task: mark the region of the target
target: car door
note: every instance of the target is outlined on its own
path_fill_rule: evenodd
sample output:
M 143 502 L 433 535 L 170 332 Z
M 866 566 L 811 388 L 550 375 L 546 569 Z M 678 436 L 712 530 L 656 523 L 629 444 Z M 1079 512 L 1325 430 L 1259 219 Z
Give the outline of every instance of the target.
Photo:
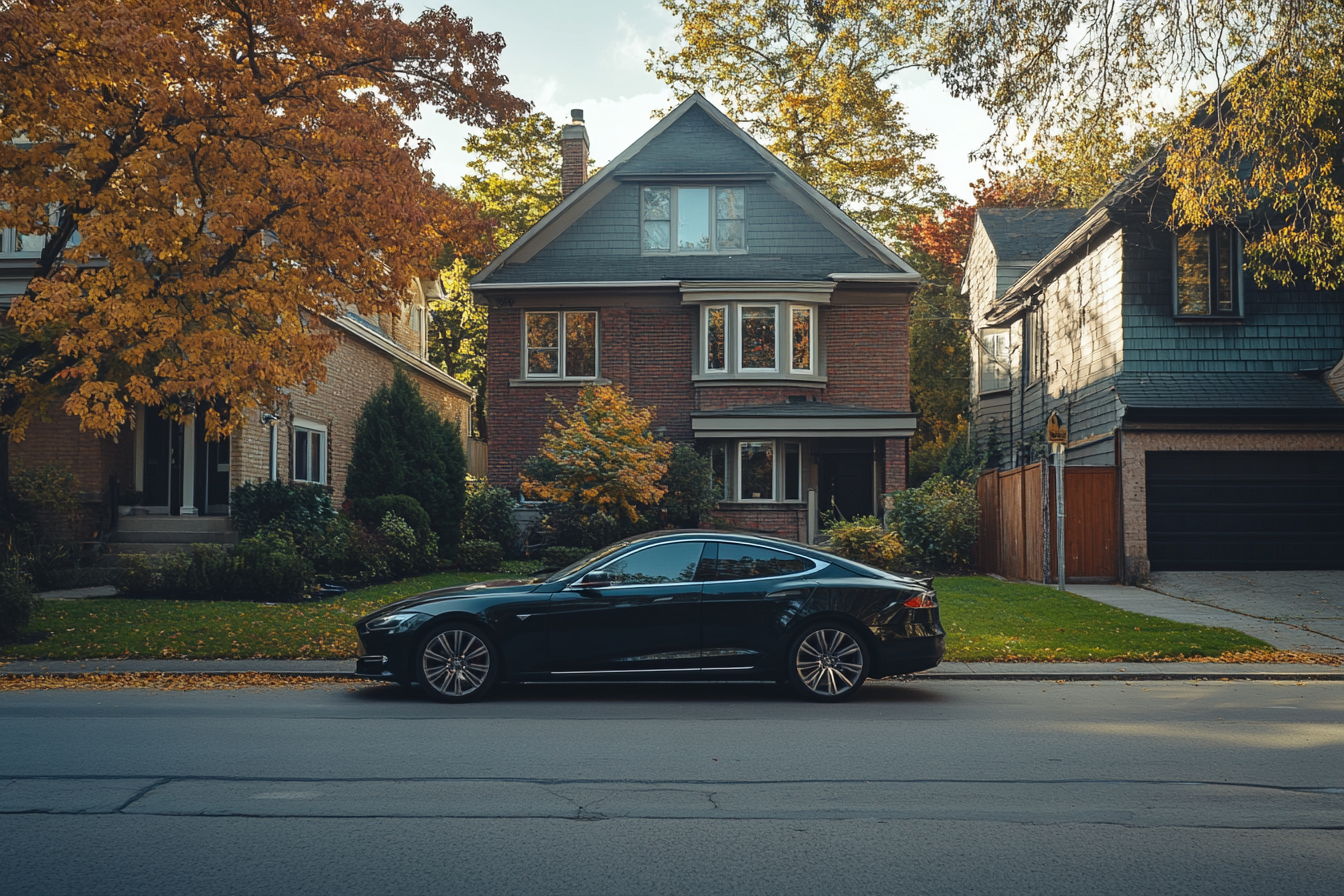
M 818 561 L 764 546 L 728 541 L 717 542 L 717 553 L 712 577 L 704 583 L 701 601 L 702 666 L 707 669 L 745 669 L 755 667 L 763 661 L 816 587 L 810 576 L 823 565 Z
M 603 587 L 583 587 L 577 582 L 552 595 L 548 615 L 550 670 L 553 675 L 608 674 L 659 671 L 674 672 L 698 668 L 700 656 L 699 582 L 695 580 L 705 542 L 698 540 L 660 543 L 626 552 L 592 571 L 606 573 L 611 581 Z

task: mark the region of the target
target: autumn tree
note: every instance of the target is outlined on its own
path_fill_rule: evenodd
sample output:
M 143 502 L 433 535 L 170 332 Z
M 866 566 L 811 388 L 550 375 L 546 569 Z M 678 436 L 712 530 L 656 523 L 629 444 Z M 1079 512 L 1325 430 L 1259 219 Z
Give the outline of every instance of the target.
M 977 98 L 994 119 L 999 157 L 1010 157 L 1066 139 L 1083 141 L 1156 128 L 1166 146 L 1152 173 L 1164 181 L 1174 197 L 1169 221 L 1177 226 L 1240 225 L 1249 262 L 1259 278 L 1288 282 L 1301 270 L 1320 288 L 1344 284 L 1344 174 L 1341 169 L 1340 125 L 1344 102 L 1344 7 L 1333 0 L 1248 0 L 1244 2 L 1175 3 L 1164 0 L 1008 0 L 999 3 L 947 3 L 927 47 L 927 63 L 956 94 Z
M 387 0 L 13 0 L 0 5 L 0 131 L 12 138 L 0 147 L 0 224 L 43 246 L 25 293 L 15 299 L 0 337 L 0 425 L 13 440 L 56 399 L 88 432 L 116 434 L 140 402 L 180 421 L 203 407 L 212 438 L 238 426 L 244 409 L 280 400 L 286 387 L 312 388 L 324 375 L 323 359 L 335 344 L 318 323 L 319 316 L 390 311 L 404 298 L 411 275 L 424 273 L 444 242 L 476 256 L 490 253 L 489 232 L 470 205 L 434 188 L 424 166 L 429 148 L 410 123 L 426 107 L 473 126 L 494 126 L 526 109 L 496 69 L 503 38 L 481 32 L 445 7 L 404 23 Z
M 879 236 L 893 238 L 897 223 L 948 203 L 940 179 L 923 155 L 936 144 L 935 136 L 913 130 L 897 94 L 896 75 L 919 64 L 923 33 L 934 4 L 862 0 L 662 0 L 662 5 L 676 17 L 679 27 L 676 48 L 653 52 L 647 67 L 683 98 L 698 90 L 718 99 L 729 116 L 822 193 Z
M 559 125 L 545 113 L 533 112 L 468 138 L 463 149 L 472 155 L 467 165 L 469 171 L 453 194 L 473 206 L 494 230 L 489 254 L 464 254 L 461 245 L 446 245 L 439 259 L 445 296 L 431 305 L 430 359 L 449 373 L 477 388 L 476 423 L 483 437 L 486 433 L 485 409 L 488 398 L 485 372 L 486 312 L 473 301 L 469 279 L 562 200 L 560 181 L 561 163 Z
M 667 491 L 663 483 L 673 445 L 655 438 L 650 429 L 654 407 L 636 407 L 622 386 L 586 386 L 581 390 L 572 409 L 558 399 L 549 399 L 557 414 L 547 423 L 538 454 L 525 463 L 520 484 L 524 497 L 556 504 L 568 529 L 589 534 L 587 546 L 598 547 L 640 522 L 641 512 L 658 503 Z

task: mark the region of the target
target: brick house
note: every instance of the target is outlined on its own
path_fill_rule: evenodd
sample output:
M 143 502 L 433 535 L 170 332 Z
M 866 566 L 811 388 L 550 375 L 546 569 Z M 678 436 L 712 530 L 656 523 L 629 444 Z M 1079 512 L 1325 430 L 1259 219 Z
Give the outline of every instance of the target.
M 1066 576 L 1142 582 L 1151 570 L 1344 569 L 1344 291 L 1317 291 L 1308 284 L 1260 287 L 1243 268 L 1242 236 L 1254 223 L 1197 231 L 1169 229 L 1170 194 L 1146 164 L 1088 210 L 981 210 L 974 226 L 964 277 L 977 353 L 971 392 L 975 427 L 983 445 L 992 434 L 1002 447 L 996 472 L 982 480 L 982 509 L 1002 524 L 997 542 L 982 531 L 983 568 L 1038 580 L 1051 573 L 1048 528 L 1053 506 L 1041 458 L 1046 419 L 1055 412 L 1066 427 Z
M 832 507 L 847 517 L 878 512 L 884 493 L 905 487 L 907 440 L 914 429 L 908 386 L 909 299 L 921 280 L 915 271 L 697 94 L 686 100 L 593 177 L 586 176 L 588 136 L 579 109 L 562 131 L 565 199 L 473 279 L 474 295 L 489 308 L 490 480 L 515 488 L 521 464 L 537 451 L 551 396 L 571 404 L 584 383 L 620 383 L 639 406 L 656 406 L 656 430 L 669 440 L 690 443 L 712 459 L 720 516 L 736 525 L 805 541 L 815 536 L 821 512 Z
M 78 476 L 87 518 L 68 535 L 79 540 L 106 536 L 111 512 L 108 507 L 110 480 L 116 478 L 119 493 L 143 492 L 142 510 L 155 519 L 148 526 L 165 543 L 210 539 L 210 534 L 226 533 L 229 490 L 245 482 L 274 478 L 330 485 L 335 503 L 342 502 L 356 419 L 365 401 L 401 367 L 417 382 L 425 399 L 444 417 L 458 422 L 466 448 L 474 390 L 428 363 L 427 307 L 439 288 L 437 281 L 416 281 L 399 312 L 365 317 L 351 310 L 343 319 L 320 319 L 315 326 L 337 336 L 337 347 L 326 360 L 327 376 L 312 395 L 296 388 L 273 407 L 250 412 L 242 429 L 218 443 L 205 440 L 203 420 L 184 425 L 167 422 L 151 409 L 138 407 L 133 424 L 117 439 L 100 439 L 79 431 L 78 420 L 53 406 L 49 421 L 33 423 L 22 441 L 10 444 L 11 470 L 58 461 Z M 0 234 L 0 310 L 24 291 L 41 246 L 9 231 Z M 216 524 L 189 522 L 195 517 L 218 517 Z M 183 529 L 182 538 L 173 537 L 174 526 Z

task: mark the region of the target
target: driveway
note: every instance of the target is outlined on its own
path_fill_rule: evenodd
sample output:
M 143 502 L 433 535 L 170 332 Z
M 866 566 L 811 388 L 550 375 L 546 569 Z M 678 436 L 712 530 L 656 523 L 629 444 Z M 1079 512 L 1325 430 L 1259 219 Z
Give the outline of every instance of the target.
M 1274 571 L 1270 572 L 1156 572 L 1151 574 L 1150 589 L 1167 595 L 1330 637 L 1344 643 L 1344 571 Z

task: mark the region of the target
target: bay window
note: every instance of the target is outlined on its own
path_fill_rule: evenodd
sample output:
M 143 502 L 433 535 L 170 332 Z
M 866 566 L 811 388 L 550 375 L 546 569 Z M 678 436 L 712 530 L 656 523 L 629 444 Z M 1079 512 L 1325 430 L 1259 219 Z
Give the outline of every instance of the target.
M 790 306 L 791 332 L 791 372 L 809 374 L 813 372 L 812 355 L 814 312 L 810 306 Z
M 595 378 L 597 374 L 597 311 L 540 311 L 524 313 L 525 370 L 527 378 Z
M 641 189 L 641 248 L 644 253 L 716 253 L 745 251 L 745 187 L 699 186 L 647 186 Z
M 776 323 L 777 305 L 740 305 L 739 330 L 741 337 L 740 366 L 743 371 L 774 371 L 776 367 Z
M 783 302 L 733 302 L 724 304 L 706 304 L 700 308 L 700 347 L 696 375 L 705 377 L 741 375 L 745 378 L 772 374 L 779 377 L 816 377 L 820 372 L 817 318 L 817 307 Z

